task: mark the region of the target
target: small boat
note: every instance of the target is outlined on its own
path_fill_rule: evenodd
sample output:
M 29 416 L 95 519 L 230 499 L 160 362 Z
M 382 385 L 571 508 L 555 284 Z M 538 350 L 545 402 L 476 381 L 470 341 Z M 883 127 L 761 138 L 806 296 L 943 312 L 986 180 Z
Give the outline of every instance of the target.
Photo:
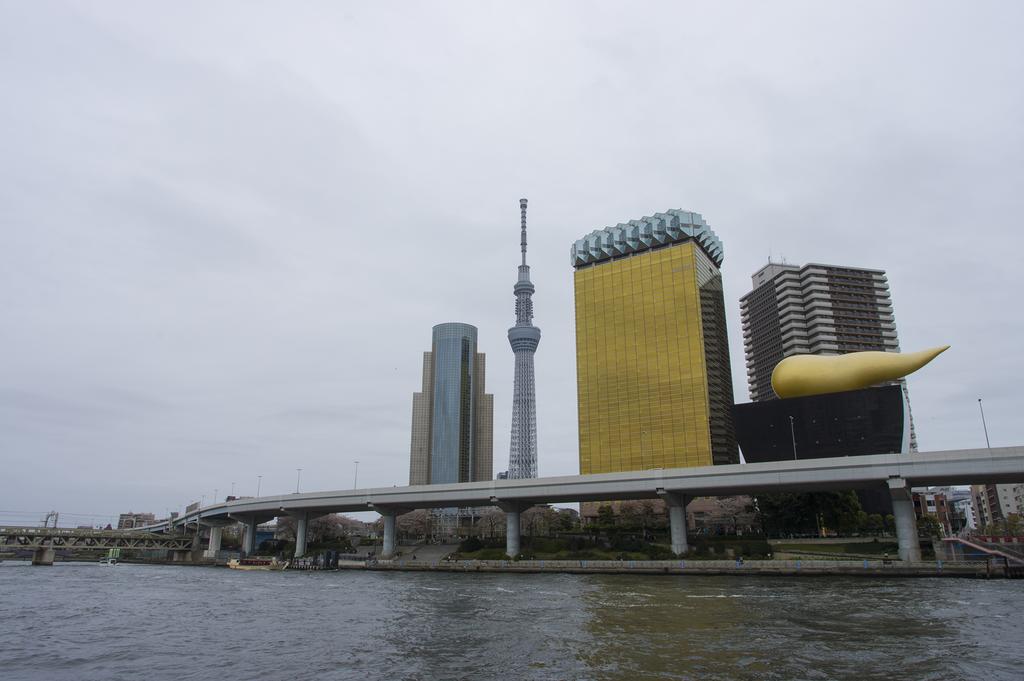
M 232 569 L 245 570 L 279 571 L 284 570 L 288 567 L 288 561 L 280 561 L 275 557 L 263 557 L 255 556 L 239 559 L 232 559 L 228 561 L 227 566 Z
M 113 557 L 102 557 L 99 561 L 100 565 L 117 566 L 117 559 Z

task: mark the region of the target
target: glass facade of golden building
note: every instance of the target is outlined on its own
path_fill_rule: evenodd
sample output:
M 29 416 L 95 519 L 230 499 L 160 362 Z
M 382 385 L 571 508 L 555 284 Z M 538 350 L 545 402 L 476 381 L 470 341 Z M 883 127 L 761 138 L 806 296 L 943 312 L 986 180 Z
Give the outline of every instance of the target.
M 698 214 L 672 211 L 592 234 L 574 245 L 580 464 L 581 474 L 736 463 L 738 455 L 731 413 L 733 398 L 721 277 L 721 245 Z M 645 221 L 656 221 L 645 231 Z

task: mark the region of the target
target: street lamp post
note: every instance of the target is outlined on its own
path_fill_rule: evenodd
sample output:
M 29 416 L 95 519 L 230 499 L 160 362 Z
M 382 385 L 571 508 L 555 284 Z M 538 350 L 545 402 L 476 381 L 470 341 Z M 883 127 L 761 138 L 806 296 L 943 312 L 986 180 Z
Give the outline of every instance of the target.
M 257 486 L 256 497 L 260 496 L 261 483 L 263 475 L 258 475 L 257 478 Z
M 982 421 L 986 441 L 986 445 L 989 450 L 991 447 L 987 430 L 987 426 L 986 422 L 981 398 L 978 398 L 978 403 Z
M 297 476 L 296 489 L 295 493 L 299 493 L 300 480 L 301 476 L 302 468 L 297 468 Z
M 353 489 L 357 489 L 358 474 L 358 470 L 359 462 L 357 459 L 356 461 L 354 461 L 355 466 L 354 475 Z
M 232 482 L 231 485 L 231 496 L 234 496 L 235 492 L 235 482 Z
M 789 418 L 791 430 L 791 439 L 792 443 L 793 453 L 794 460 L 798 460 L 795 440 L 794 417 L 790 414 Z

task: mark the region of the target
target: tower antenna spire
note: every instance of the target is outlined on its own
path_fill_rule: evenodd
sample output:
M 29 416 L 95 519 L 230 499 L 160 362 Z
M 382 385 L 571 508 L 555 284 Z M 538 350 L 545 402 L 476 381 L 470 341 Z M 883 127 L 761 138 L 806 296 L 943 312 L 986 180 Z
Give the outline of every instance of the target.
M 522 265 L 526 266 L 527 238 L 527 205 L 528 201 L 525 197 L 520 199 L 521 219 L 521 243 Z

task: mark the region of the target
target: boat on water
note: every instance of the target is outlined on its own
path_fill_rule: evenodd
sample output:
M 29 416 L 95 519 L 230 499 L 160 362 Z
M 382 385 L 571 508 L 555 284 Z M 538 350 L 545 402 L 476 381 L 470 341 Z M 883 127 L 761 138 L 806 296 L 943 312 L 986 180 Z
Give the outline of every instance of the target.
M 99 562 L 101 565 L 114 566 L 118 564 L 118 559 L 120 556 L 120 548 L 113 548 L 108 550 L 107 555 L 100 558 Z
M 288 567 L 288 561 L 281 561 L 274 557 L 263 557 L 255 556 L 239 559 L 232 559 L 228 561 L 227 566 L 232 569 L 245 570 L 277 571 L 284 570 Z

